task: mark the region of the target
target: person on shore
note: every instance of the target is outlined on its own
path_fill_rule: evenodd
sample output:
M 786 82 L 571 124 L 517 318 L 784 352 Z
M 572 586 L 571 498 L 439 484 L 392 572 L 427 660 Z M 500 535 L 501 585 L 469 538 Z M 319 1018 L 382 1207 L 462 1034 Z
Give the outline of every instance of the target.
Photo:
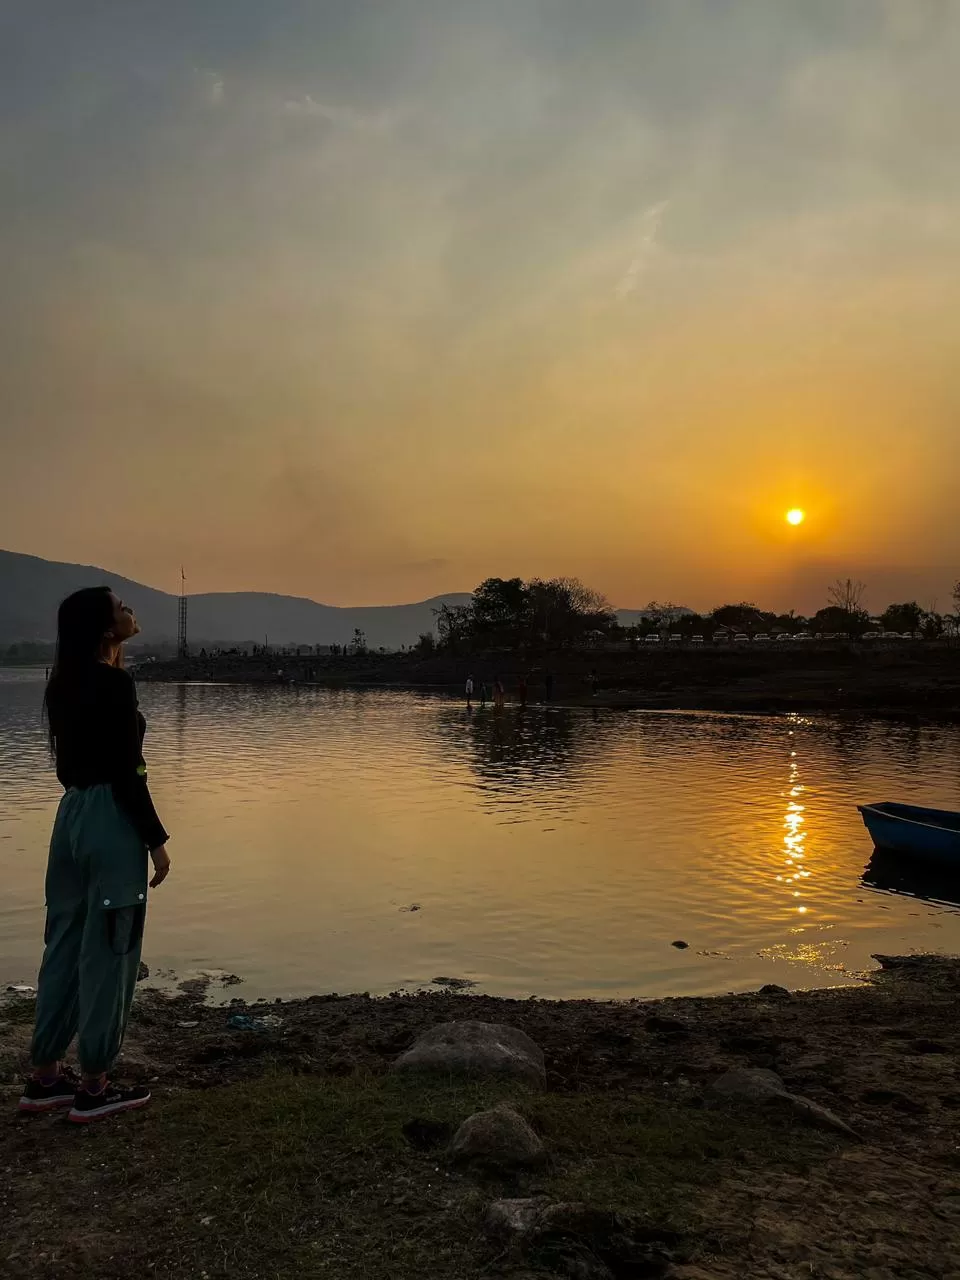
M 65 790 L 56 815 L 47 864 L 45 948 L 39 976 L 35 1026 L 30 1053 L 33 1070 L 23 1090 L 18 1109 L 29 1114 L 69 1108 L 68 1121 L 87 1123 L 148 1104 L 151 1095 L 147 1088 L 121 1089 L 109 1082 L 108 1074 L 120 1050 L 138 975 L 148 891 L 148 853 L 155 869 L 149 888 L 156 888 L 169 874 L 168 838 L 151 800 L 142 751 L 145 722 L 139 711 L 134 681 L 122 666 L 122 644 L 140 631 L 134 615 L 107 586 L 80 590 L 64 600 L 59 609 L 56 657 L 44 697 L 50 744 L 58 778 Z M 63 1057 L 77 1032 L 81 1079 L 64 1068 Z
M 467 677 L 465 689 L 466 699 L 466 704 L 468 709 L 471 707 L 474 690 L 474 680 L 472 675 Z

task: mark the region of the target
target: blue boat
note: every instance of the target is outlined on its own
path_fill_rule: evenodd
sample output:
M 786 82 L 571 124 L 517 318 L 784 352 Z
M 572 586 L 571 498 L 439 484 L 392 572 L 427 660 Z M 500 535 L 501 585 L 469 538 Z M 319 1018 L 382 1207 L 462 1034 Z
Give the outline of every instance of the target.
M 928 861 L 960 867 L 960 813 L 889 802 L 858 806 L 865 825 L 877 849 L 904 854 L 910 854 Z

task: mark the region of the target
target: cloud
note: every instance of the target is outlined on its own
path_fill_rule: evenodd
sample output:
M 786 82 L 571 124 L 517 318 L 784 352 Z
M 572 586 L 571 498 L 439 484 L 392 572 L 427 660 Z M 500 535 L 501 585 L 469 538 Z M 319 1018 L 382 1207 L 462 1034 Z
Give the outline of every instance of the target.
M 656 252 L 656 239 L 663 217 L 670 205 L 671 200 L 667 199 L 649 207 L 642 216 L 640 225 L 641 231 L 637 252 L 631 260 L 615 289 L 616 296 L 624 300 L 635 292 L 652 259 Z
M 53 52 L 39 6 L 21 6 L 17 40 L 1 50 L 0 158 L 19 178 L 0 210 L 0 334 L 4 348 L 0 541 L 102 559 L 98 539 L 140 537 L 138 577 L 178 562 L 184 544 L 222 547 L 223 584 L 283 583 L 304 594 L 374 600 L 487 575 L 578 573 L 617 599 L 754 593 L 783 558 L 760 515 L 797 503 L 819 509 L 804 537 L 848 565 L 960 559 L 952 479 L 960 465 L 960 388 L 955 353 L 960 331 L 960 160 L 952 135 L 959 105 L 960 6 L 932 0 L 820 0 L 798 5 L 706 0 L 669 4 L 423 0 L 408 5 L 174 0 L 172 6 L 60 6 L 66 34 Z M 85 496 L 104 484 L 121 495 L 107 523 Z M 45 483 L 54 487 L 42 508 L 30 497 Z
M 203 95 L 208 104 L 215 107 L 219 107 L 225 99 L 225 80 L 221 73 L 213 69 L 195 68 L 195 74 L 199 79 Z
M 361 112 L 351 107 L 321 102 L 308 93 L 300 97 L 286 100 L 283 105 L 283 113 L 293 117 L 318 119 L 339 127 L 357 132 L 383 134 L 395 123 L 395 113 L 388 109 L 376 112 Z

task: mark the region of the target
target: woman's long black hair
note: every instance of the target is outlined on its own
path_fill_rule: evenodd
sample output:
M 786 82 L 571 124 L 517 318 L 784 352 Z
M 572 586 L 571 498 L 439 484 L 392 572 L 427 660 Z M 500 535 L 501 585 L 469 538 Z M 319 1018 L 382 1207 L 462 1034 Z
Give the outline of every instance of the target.
M 103 656 L 104 640 L 114 623 L 114 607 L 112 590 L 108 585 L 80 589 L 66 597 L 59 606 L 56 650 L 54 664 L 46 686 L 43 702 L 47 723 L 51 755 L 55 755 L 57 726 L 60 710 L 80 686 L 88 672 Z

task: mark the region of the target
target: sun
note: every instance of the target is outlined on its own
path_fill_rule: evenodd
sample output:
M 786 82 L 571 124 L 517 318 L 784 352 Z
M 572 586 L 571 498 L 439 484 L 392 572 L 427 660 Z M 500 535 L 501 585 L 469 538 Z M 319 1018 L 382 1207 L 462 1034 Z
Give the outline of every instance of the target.
M 794 508 L 787 511 L 785 518 L 788 523 L 794 526 L 802 524 L 806 518 L 806 514 L 804 510 L 799 508 Z

